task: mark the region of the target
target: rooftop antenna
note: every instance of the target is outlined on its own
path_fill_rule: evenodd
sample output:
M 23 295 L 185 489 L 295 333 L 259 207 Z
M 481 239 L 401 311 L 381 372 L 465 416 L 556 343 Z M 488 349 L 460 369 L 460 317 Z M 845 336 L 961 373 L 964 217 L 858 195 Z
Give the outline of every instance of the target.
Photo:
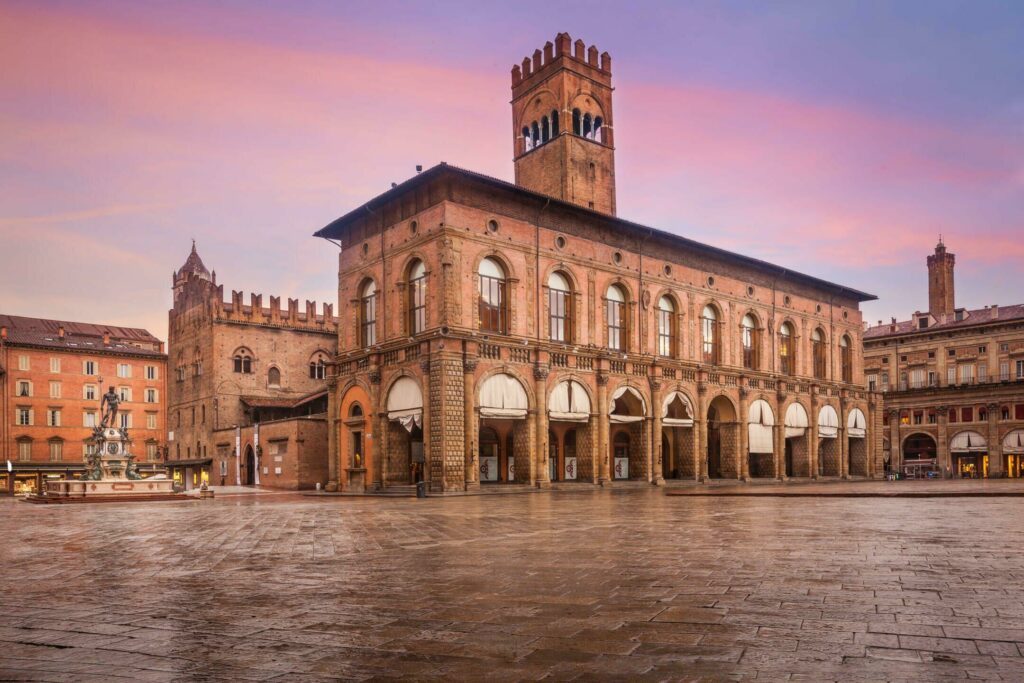
M 417 164 L 415 168 L 416 168 L 416 170 L 417 174 L 422 172 L 423 168 L 422 165 Z

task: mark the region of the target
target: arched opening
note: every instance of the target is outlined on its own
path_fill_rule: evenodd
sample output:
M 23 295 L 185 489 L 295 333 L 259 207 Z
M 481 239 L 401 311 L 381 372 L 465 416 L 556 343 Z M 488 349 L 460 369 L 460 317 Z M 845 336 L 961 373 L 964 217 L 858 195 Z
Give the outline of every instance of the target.
M 367 279 L 360 289 L 360 345 L 365 348 L 376 344 L 376 320 L 377 316 L 376 297 L 376 285 L 374 281 Z
M 611 453 L 612 479 L 644 479 L 648 476 L 646 456 L 647 450 L 650 446 L 647 431 L 644 427 L 644 421 L 647 414 L 646 401 L 638 389 L 630 386 L 620 386 L 611 395 L 609 409 L 609 422 L 613 433 L 626 436 L 619 439 L 620 445 L 625 443 L 626 449 L 613 448 Z
M 541 141 L 540 132 L 539 126 L 537 121 L 534 121 L 531 126 L 533 147 L 538 147 Z
M 312 379 L 317 379 L 321 380 L 326 378 L 327 362 L 327 356 L 323 352 L 319 352 L 314 353 L 309 362 L 309 377 Z
M 423 260 L 416 259 L 410 265 L 408 275 L 408 329 L 410 335 L 417 335 L 424 331 L 426 320 L 426 269 Z
M 748 369 L 759 369 L 760 332 L 757 325 L 757 321 L 753 315 L 748 313 L 741 319 L 741 338 L 743 357 L 743 366 Z
M 533 147 L 532 139 L 529 127 L 525 125 L 521 130 L 523 139 L 524 152 L 532 151 Z
M 826 360 L 824 334 L 820 328 L 816 328 L 811 335 L 813 363 L 813 374 L 816 379 L 826 379 Z
M 676 346 L 675 324 L 676 316 L 676 308 L 672 299 L 665 294 L 659 298 L 657 310 L 658 320 L 657 319 L 658 354 L 665 357 L 674 357 Z
M 810 423 L 807 412 L 801 404 L 793 403 L 787 409 L 784 422 L 785 436 L 784 472 L 786 477 L 811 477 L 810 456 Z
M 548 142 L 550 138 L 550 124 L 548 116 L 543 116 L 541 120 L 541 142 L 544 143 Z
M 572 117 L 573 133 L 578 136 L 582 136 L 582 123 L 581 112 L 578 108 L 574 108 L 572 112 Z
M 525 390 L 519 380 L 510 374 L 499 373 L 486 378 L 480 385 L 478 401 L 480 418 L 479 427 L 479 479 L 482 484 L 492 483 L 531 482 L 534 475 L 530 462 L 529 443 L 528 400 Z M 493 432 L 486 442 L 483 436 L 485 429 Z M 522 464 L 518 469 L 515 465 L 517 459 Z
M 917 433 L 909 436 L 903 441 L 902 456 L 902 465 L 903 475 L 908 479 L 924 478 L 930 475 L 935 476 L 939 470 L 937 463 L 937 445 L 934 437 L 925 433 Z
M 1024 475 L 1024 429 L 1016 429 L 1007 433 L 1002 440 L 1002 446 L 1004 471 L 1007 477 L 1014 478 L 1018 478 Z M 1009 412 L 1007 409 L 1006 413 L 1008 416 Z
M 615 351 L 624 352 L 628 350 L 628 341 L 629 337 L 628 320 L 626 313 L 626 296 L 622 287 L 618 285 L 611 285 L 606 292 L 606 321 L 608 348 Z
M 233 371 L 236 373 L 250 374 L 253 370 L 252 365 L 253 354 L 248 348 L 242 347 L 235 351 L 233 355 Z
M 598 142 L 603 142 L 603 119 L 599 116 L 594 118 L 593 131 L 590 138 Z
M 818 454 L 818 476 L 830 476 L 837 477 L 842 475 L 841 450 L 839 439 L 839 418 L 835 408 L 830 405 L 825 405 L 820 409 L 818 417 L 818 435 L 819 439 Z
M 548 416 L 550 428 L 549 457 L 550 477 L 552 481 L 574 481 L 580 478 L 593 480 L 595 472 L 590 449 L 586 448 L 578 455 L 577 448 L 578 440 L 590 444 L 593 437 L 592 421 L 594 420 L 590 398 L 582 384 L 574 380 L 564 380 L 555 385 L 548 399 Z
M 256 462 L 255 454 L 252 445 L 246 445 L 245 449 L 244 462 L 242 469 L 242 481 L 245 486 L 255 486 Z
M 349 388 L 345 393 L 338 408 L 337 435 L 338 450 L 337 475 L 342 489 L 354 492 L 364 492 L 368 486 L 387 486 L 387 475 L 376 464 L 374 454 L 377 447 L 372 422 L 369 396 L 363 388 L 357 385 Z
M 781 374 L 787 375 L 791 375 L 795 374 L 796 364 L 795 351 L 794 332 L 792 324 L 788 322 L 784 322 L 780 327 L 779 332 L 779 370 Z
M 866 437 L 867 431 L 866 418 L 863 412 L 858 408 L 854 408 L 849 411 L 847 422 L 847 472 L 853 476 L 868 476 L 867 441 Z
M 774 456 L 774 428 L 775 422 L 774 413 L 771 407 L 766 401 L 759 399 L 751 403 L 748 413 L 748 472 L 751 477 L 775 477 Z
M 592 118 L 590 114 L 586 113 L 583 117 L 583 123 L 582 136 L 585 138 L 591 138 L 592 132 Z
M 850 384 L 853 380 L 852 342 L 848 335 L 843 335 L 840 339 L 840 351 L 841 363 L 842 381 Z
M 720 317 L 716 308 L 709 304 L 703 308 L 701 320 L 702 338 L 702 357 L 705 364 L 718 365 L 721 361 L 721 336 L 720 332 L 721 324 Z
M 962 478 L 988 478 L 989 461 L 987 441 L 981 434 L 975 431 L 964 431 L 958 433 L 951 439 L 949 448 L 955 469 L 955 476 Z
M 268 370 L 268 376 L 267 383 L 269 388 L 280 388 L 281 384 L 281 371 L 276 367 L 271 366 Z
M 699 474 L 695 457 L 695 447 L 694 412 L 688 396 L 680 392 L 674 391 L 668 394 L 663 401 L 661 419 L 662 428 L 661 441 L 662 448 L 661 457 L 661 471 L 664 479 L 694 479 Z
M 482 260 L 478 269 L 479 285 L 479 321 L 481 331 L 500 334 L 506 334 L 507 307 L 506 300 L 506 274 L 504 268 L 496 259 L 488 257 Z
M 707 419 L 707 429 L 708 435 L 705 456 L 705 466 L 708 478 L 739 478 L 739 437 L 738 430 L 739 426 L 736 411 L 730 400 L 724 396 L 719 396 L 712 400 L 708 408 Z
M 387 473 L 386 481 L 401 484 L 414 483 L 425 480 L 425 464 L 422 427 L 423 415 L 423 399 L 419 383 L 411 377 L 403 376 L 396 380 L 389 389 L 386 401 L 388 418 L 386 440 L 383 452 L 383 465 Z
M 559 115 L 557 110 L 552 110 L 550 117 L 551 123 L 551 137 L 553 138 L 558 136 L 560 132 L 559 121 Z
M 551 273 L 548 278 L 549 330 L 549 336 L 552 341 L 567 343 L 571 343 L 574 337 L 573 333 L 572 298 L 571 287 L 568 277 L 563 273 L 557 271 Z

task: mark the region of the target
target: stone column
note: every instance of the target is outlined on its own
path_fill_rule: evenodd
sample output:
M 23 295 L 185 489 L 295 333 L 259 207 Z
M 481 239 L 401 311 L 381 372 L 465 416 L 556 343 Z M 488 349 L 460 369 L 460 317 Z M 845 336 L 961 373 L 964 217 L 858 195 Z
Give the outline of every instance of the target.
M 1005 475 L 1005 470 L 1002 449 L 1002 442 L 999 438 L 998 421 L 999 409 L 999 405 L 995 403 L 987 404 L 988 430 L 986 437 L 988 443 L 989 467 L 989 477 L 1000 477 Z
M 664 485 L 663 468 L 662 434 L 661 397 L 661 383 L 656 375 L 650 378 L 652 420 L 650 420 L 651 432 L 651 447 L 648 451 L 649 475 L 648 480 L 658 487 Z M 661 370 L 656 367 L 651 370 L 657 374 Z
M 595 464 L 595 468 L 599 473 L 599 483 L 603 485 L 610 481 L 609 461 L 610 455 L 608 404 L 608 374 L 599 371 L 597 375 L 598 395 L 598 431 L 595 440 L 599 442 L 599 449 L 598 460 Z
M 839 423 L 837 438 L 839 439 L 839 453 L 840 461 L 839 474 L 842 479 L 849 479 L 849 440 L 847 430 L 847 412 L 849 408 L 848 402 L 844 397 L 840 397 Z
M 745 481 L 749 480 L 749 464 L 750 460 L 749 449 L 749 391 L 745 385 L 745 378 L 740 378 L 738 427 L 736 472 L 739 479 Z
M 784 462 L 785 448 L 785 433 L 784 418 L 776 418 L 776 423 L 773 428 L 773 452 L 774 478 L 781 480 L 785 478 Z
M 325 490 L 329 492 L 334 492 L 338 490 L 340 460 L 340 455 L 338 451 L 338 410 L 339 398 L 337 394 L 337 389 L 338 380 L 337 375 L 332 374 L 327 378 L 328 396 L 327 421 L 328 437 L 328 479 Z M 241 458 L 241 453 L 236 455 Z
M 708 480 L 707 455 L 706 451 L 708 442 L 707 403 L 707 385 L 701 381 L 698 385 L 698 399 L 697 404 L 698 416 L 697 429 L 693 430 L 697 433 L 697 446 L 694 450 L 694 456 L 697 460 L 694 471 L 699 473 L 698 480 L 704 482 Z
M 476 413 L 475 372 L 479 361 L 475 358 L 466 357 L 463 363 L 464 377 L 465 417 L 465 486 L 467 490 L 478 489 L 480 484 L 478 479 L 479 469 L 478 460 L 477 433 L 478 419 Z
M 429 490 L 431 484 L 431 474 L 432 450 L 431 433 L 435 428 L 434 421 L 439 417 L 434 413 L 431 397 L 431 365 L 429 357 L 420 360 L 420 366 L 422 381 L 423 403 L 423 421 L 422 426 L 424 449 L 423 478 Z
M 890 471 L 897 472 L 902 472 L 903 456 L 899 428 L 899 414 L 897 410 L 882 409 L 888 410 L 889 420 L 888 424 L 890 443 Z M 937 419 L 941 422 L 944 410 L 937 407 Z
M 550 487 L 549 452 L 549 435 L 547 401 L 547 379 L 549 375 L 549 367 L 540 364 L 540 357 L 537 364 L 534 369 L 536 407 L 536 415 L 534 436 L 534 441 L 536 448 L 533 458 L 536 463 L 536 484 L 542 488 Z
M 381 376 L 379 365 L 373 364 L 370 369 L 368 376 L 370 387 L 369 401 L 371 406 L 366 415 L 366 428 L 364 434 L 364 443 L 369 443 L 372 456 L 372 465 L 375 470 L 372 474 L 375 490 L 387 486 L 387 456 L 386 439 L 382 437 L 386 429 L 386 410 L 381 420 L 381 411 L 387 407 L 382 405 L 380 386 Z
M 948 437 L 948 424 L 949 406 L 942 406 L 937 408 L 936 453 L 937 462 L 943 478 L 952 478 L 954 475 Z M 903 435 L 899 431 L 899 413 L 895 411 L 895 418 L 891 417 L 890 422 L 897 424 L 897 439 Z M 902 446 L 902 440 L 893 443 L 900 443 L 901 464 L 903 459 Z
M 809 435 L 810 441 L 808 449 L 809 471 L 809 476 L 812 480 L 818 478 L 818 452 L 819 448 L 818 425 L 818 412 L 817 387 L 812 389 L 810 404 L 811 409 L 808 418 L 810 424 L 809 429 Z

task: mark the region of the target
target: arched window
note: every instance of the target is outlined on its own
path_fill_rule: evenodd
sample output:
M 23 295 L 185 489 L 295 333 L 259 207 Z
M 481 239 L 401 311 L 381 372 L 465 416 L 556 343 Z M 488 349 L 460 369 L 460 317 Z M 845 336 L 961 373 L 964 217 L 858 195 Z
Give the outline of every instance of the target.
M 626 351 L 628 346 L 628 333 L 627 318 L 625 314 L 626 298 L 622 288 L 617 285 L 613 285 L 608 288 L 606 295 L 607 302 L 606 307 L 606 315 L 608 342 L 608 348 L 617 351 Z
M 582 135 L 582 123 L 581 114 L 580 110 L 577 108 L 573 110 L 572 114 L 573 120 L 573 133 L 576 135 Z
M 236 350 L 233 359 L 233 371 L 236 373 L 248 374 L 252 372 L 252 353 L 247 349 L 244 348 Z
M 847 335 L 843 335 L 840 340 L 841 361 L 842 375 L 842 382 L 851 383 L 853 379 L 852 345 L 850 339 Z
M 603 133 L 603 119 L 600 117 L 595 117 L 594 122 L 592 137 L 593 140 L 600 142 L 602 141 Z
M 824 336 L 820 328 L 816 328 L 812 333 L 811 340 L 812 346 L 813 366 L 813 374 L 816 379 L 825 379 L 826 375 L 826 356 L 825 351 Z
M 533 149 L 532 139 L 529 127 L 525 125 L 522 130 L 522 134 L 524 142 L 524 151 L 529 151 Z
M 409 305 L 408 318 L 408 327 L 411 335 L 420 334 L 425 328 L 425 321 L 426 307 L 425 303 L 426 287 L 426 271 L 424 263 L 417 259 L 411 265 L 409 270 L 408 291 L 408 301 Z
M 588 113 L 583 116 L 583 123 L 582 136 L 585 138 L 591 138 L 592 134 L 592 120 L 591 115 Z
M 702 353 L 704 363 L 711 364 L 719 364 L 721 361 L 721 338 L 720 331 L 721 323 L 718 318 L 718 313 L 712 305 L 708 305 L 703 308 L 701 323 L 702 323 Z
M 534 148 L 540 144 L 540 131 L 539 126 L 537 121 L 532 122 L 532 140 Z
M 353 403 L 350 409 L 350 417 L 363 417 L 363 411 L 359 403 Z
M 746 369 L 759 369 L 760 330 L 757 328 L 757 324 L 754 316 L 748 313 L 743 318 L 741 322 L 742 343 L 743 355 L 743 364 Z
M 559 122 L 559 116 L 557 110 L 552 110 L 551 115 L 551 137 L 553 138 L 558 136 L 560 131 Z
M 779 333 L 779 345 L 780 373 L 787 375 L 792 375 L 795 371 L 795 354 L 793 329 L 791 323 L 785 322 L 780 326 Z
M 481 261 L 478 272 L 480 284 L 479 297 L 479 314 L 481 331 L 502 334 L 507 333 L 506 324 L 506 276 L 503 268 L 494 258 L 486 258 Z
M 309 363 L 309 377 L 312 379 L 326 379 L 326 363 L 324 355 L 321 353 L 316 353 Z
M 279 369 L 275 367 L 271 367 L 268 371 L 268 387 L 280 387 L 281 379 L 281 374 Z
M 360 292 L 360 342 L 363 347 L 368 347 L 376 344 L 376 284 L 371 280 L 367 280 L 363 285 Z
M 667 357 L 673 357 L 675 353 L 675 330 L 676 326 L 675 321 L 676 312 L 674 303 L 669 296 L 661 296 L 658 302 L 657 316 L 658 354 Z
M 549 120 L 547 116 L 543 116 L 541 120 L 541 142 L 544 143 L 548 142 L 550 138 L 550 124 Z
M 548 282 L 549 316 L 549 334 L 550 340 L 560 342 L 572 342 L 573 336 L 571 310 L 572 296 L 568 278 L 563 273 L 554 272 L 549 275 Z

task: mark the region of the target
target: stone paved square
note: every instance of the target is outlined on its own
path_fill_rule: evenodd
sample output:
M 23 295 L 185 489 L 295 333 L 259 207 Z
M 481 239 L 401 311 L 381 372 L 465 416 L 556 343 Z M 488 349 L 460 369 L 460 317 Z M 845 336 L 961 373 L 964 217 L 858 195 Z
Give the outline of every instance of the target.
M 377 680 L 398 678 L 464 680 L 927 680 L 956 679 L 1021 680 L 1024 676 L 1024 570 L 1021 566 L 1020 498 L 881 499 L 667 496 L 655 489 L 588 490 L 532 494 L 412 499 L 316 498 L 285 494 L 223 496 L 211 501 L 37 507 L 9 499 L 0 500 L 3 559 L 0 676 L 3 680 Z

